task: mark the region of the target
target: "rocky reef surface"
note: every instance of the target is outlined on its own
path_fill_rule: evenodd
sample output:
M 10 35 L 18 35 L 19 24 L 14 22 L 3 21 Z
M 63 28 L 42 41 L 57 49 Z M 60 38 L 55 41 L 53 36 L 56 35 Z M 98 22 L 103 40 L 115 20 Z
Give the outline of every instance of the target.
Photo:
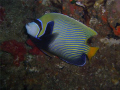
M 120 32 L 120 11 L 119 6 L 120 8 L 119 0 L 0 0 L 0 83 L 0 90 L 103 90 L 101 89 L 108 90 L 120 90 Z M 33 18 L 37 19 L 46 13 L 52 12 L 61 13 L 71 17 L 81 22 L 95 30 L 99 34 L 93 38 L 88 44 L 91 46 L 98 46 L 99 49 L 95 56 L 82 67 L 75 66 L 67 63 L 59 59 L 58 57 L 54 56 L 52 58 L 46 55 L 42 52 L 33 44 L 29 38 L 26 33 L 25 27 L 24 27 L 26 23 L 30 22 L 28 18 Z

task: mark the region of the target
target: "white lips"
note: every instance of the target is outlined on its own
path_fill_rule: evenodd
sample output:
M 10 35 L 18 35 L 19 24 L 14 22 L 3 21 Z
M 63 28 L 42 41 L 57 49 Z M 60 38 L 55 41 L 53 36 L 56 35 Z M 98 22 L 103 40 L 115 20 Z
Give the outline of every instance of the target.
M 31 23 L 26 24 L 27 33 L 32 36 L 35 37 L 37 36 L 35 35 L 37 35 L 39 31 L 39 27 L 35 22 L 31 22 Z

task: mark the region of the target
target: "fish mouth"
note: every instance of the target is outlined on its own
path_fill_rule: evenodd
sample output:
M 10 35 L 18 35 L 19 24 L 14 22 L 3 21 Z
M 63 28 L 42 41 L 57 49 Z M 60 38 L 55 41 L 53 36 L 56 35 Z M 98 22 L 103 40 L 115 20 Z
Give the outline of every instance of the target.
M 25 26 L 27 30 L 31 27 L 30 26 L 28 22 Z

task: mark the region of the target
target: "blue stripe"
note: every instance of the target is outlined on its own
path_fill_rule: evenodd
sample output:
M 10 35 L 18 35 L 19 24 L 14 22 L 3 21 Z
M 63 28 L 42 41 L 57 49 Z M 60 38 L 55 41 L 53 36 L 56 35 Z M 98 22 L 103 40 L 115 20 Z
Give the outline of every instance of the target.
M 66 23 L 68 24 L 64 23 L 58 22 L 56 24 L 57 27 L 61 27 L 61 26 L 65 28 L 65 27 L 76 28 L 80 29 L 81 28 L 76 25 L 73 25 L 69 23 L 70 24 Z
M 70 45 L 66 46 L 62 45 L 59 45 L 55 46 L 54 48 L 54 46 L 50 48 L 54 51 L 59 51 L 57 52 L 62 51 L 68 50 L 75 51 L 74 49 L 75 49 L 79 52 L 80 51 L 84 51 L 86 46 L 85 47 L 80 45 L 81 46 L 68 46 Z M 87 50 L 87 49 L 86 48 L 86 50 Z
M 71 30 L 75 29 L 74 30 L 84 31 L 83 30 L 82 28 L 72 27 L 66 27 L 68 26 L 64 27 L 63 25 L 58 25 L 60 26 L 55 26 L 55 29 L 62 29 L 60 30 L 64 29 L 65 30 L 66 29 Z
M 81 58 L 79 57 L 83 54 L 81 53 L 85 53 L 89 50 L 89 46 L 85 45 L 85 41 L 87 37 L 86 34 L 86 33 L 82 27 L 78 26 L 78 24 L 74 24 L 74 22 L 69 22 L 65 19 L 66 20 L 61 19 L 63 20 L 58 19 L 60 20 L 55 20 L 54 28 L 53 33 L 57 32 L 58 33 L 59 33 L 58 37 L 56 38 L 54 42 L 49 45 L 49 47 L 50 51 L 56 54 L 59 54 L 57 55 L 62 57 L 69 58 L 71 59 L 72 57 L 74 61 L 75 57 L 76 59 L 79 58 Z

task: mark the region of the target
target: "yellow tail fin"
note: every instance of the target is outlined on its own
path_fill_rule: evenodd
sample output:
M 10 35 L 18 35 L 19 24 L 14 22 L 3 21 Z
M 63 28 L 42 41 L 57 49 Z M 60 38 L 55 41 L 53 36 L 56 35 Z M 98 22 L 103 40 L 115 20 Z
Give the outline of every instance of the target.
M 97 47 L 90 47 L 90 49 L 88 53 L 87 54 L 89 60 L 91 60 L 91 59 L 95 54 L 99 48 Z

